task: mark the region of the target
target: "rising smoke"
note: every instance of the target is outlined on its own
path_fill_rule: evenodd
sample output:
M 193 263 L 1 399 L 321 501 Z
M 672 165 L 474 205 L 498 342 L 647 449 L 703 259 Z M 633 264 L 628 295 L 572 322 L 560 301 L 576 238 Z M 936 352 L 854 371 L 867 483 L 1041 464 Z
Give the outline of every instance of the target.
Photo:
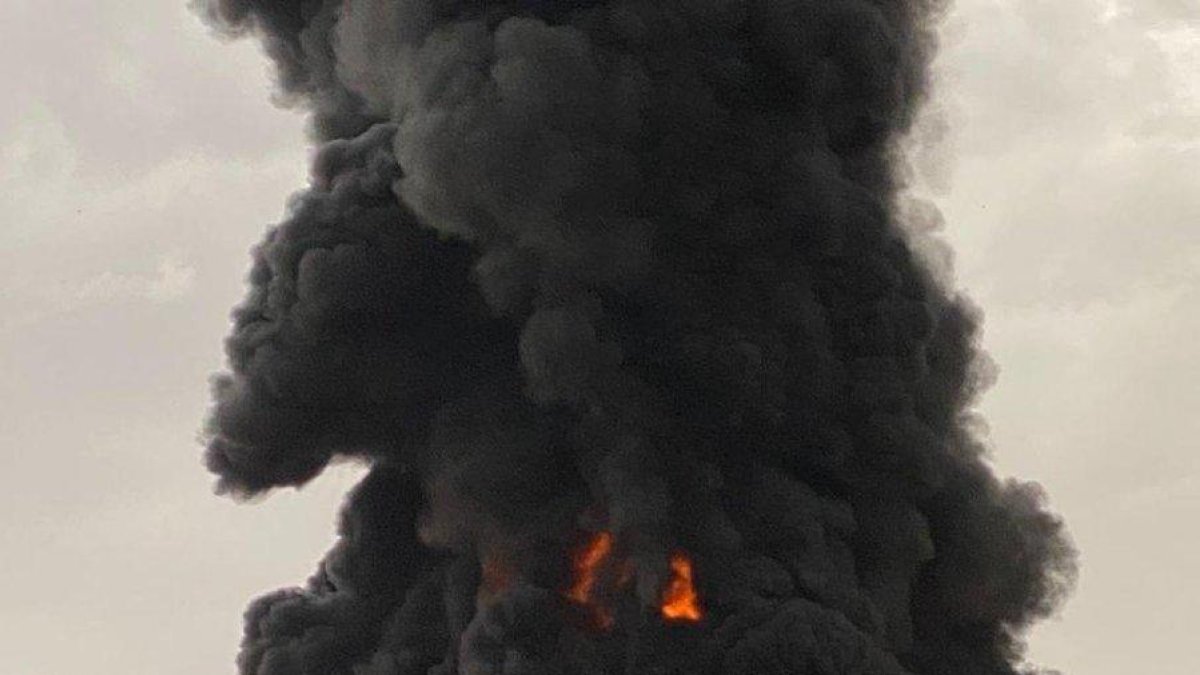
M 309 185 L 256 250 L 248 290 L 227 344 L 230 372 L 217 377 L 206 458 L 222 492 L 245 496 L 309 481 L 337 456 L 363 457 L 372 468 L 344 505 L 340 540 L 305 586 L 261 597 L 248 609 L 239 665 L 245 675 L 530 675 L 702 673 L 716 675 L 1010 675 L 1021 671 L 1023 630 L 1052 610 L 1074 577 L 1073 551 L 1036 485 L 994 478 L 969 407 L 990 376 L 976 349 L 977 313 L 919 262 L 915 238 L 897 225 L 897 144 L 924 95 L 940 0 L 206 0 L 198 8 L 222 33 L 259 37 L 277 66 L 282 101 L 308 108 L 319 145 Z M 686 599 L 681 622 L 657 606 Z

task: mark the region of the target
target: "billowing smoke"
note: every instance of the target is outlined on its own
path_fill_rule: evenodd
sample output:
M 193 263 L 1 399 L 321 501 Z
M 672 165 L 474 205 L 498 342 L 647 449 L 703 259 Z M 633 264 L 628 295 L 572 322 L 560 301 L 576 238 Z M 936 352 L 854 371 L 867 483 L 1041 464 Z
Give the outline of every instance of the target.
M 217 377 L 206 458 L 223 491 L 240 497 L 310 481 L 335 457 L 360 457 L 372 468 L 344 506 L 340 540 L 305 586 L 261 597 L 248 609 L 239 665 L 245 675 L 516 675 L 583 674 L 842 675 L 1002 675 L 1021 672 L 1023 629 L 1052 610 L 1074 575 L 1072 546 L 1036 486 L 994 477 L 969 406 L 990 377 L 977 348 L 977 313 L 922 265 L 914 238 L 897 224 L 897 144 L 924 95 L 940 0 L 207 0 L 198 8 L 222 33 L 257 36 L 277 65 L 282 101 L 309 109 L 318 142 L 311 183 L 256 250 L 247 300 L 235 311 L 227 374 Z

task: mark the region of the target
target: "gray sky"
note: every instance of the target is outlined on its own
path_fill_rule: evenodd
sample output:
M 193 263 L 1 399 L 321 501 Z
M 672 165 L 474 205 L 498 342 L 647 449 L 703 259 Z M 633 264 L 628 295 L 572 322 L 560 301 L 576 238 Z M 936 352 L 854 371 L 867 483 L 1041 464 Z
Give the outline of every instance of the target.
M 219 366 L 228 310 L 240 297 L 249 247 L 281 213 L 286 196 L 306 180 L 302 119 L 270 107 L 267 65 L 250 42 L 221 46 L 178 1 L 6 0 L 0 35 L 0 274 L 0 660 L 0 675 L 168 673 L 190 675 L 232 672 L 243 605 L 259 592 L 305 579 L 332 539 L 335 509 L 358 469 L 343 465 L 300 492 L 282 492 L 252 506 L 213 497 L 195 439 L 207 401 L 206 377 Z M 1200 3 L 1188 0 L 961 0 L 945 25 L 937 98 L 916 133 L 913 160 L 918 194 L 937 203 L 946 221 L 942 235 L 956 250 L 957 281 L 987 312 L 985 341 L 1002 375 L 983 403 L 1000 471 L 1041 481 L 1067 519 L 1083 555 L 1079 590 L 1060 617 L 1035 631 L 1031 659 L 1074 675 L 1191 675 L 1200 671 L 1200 654 L 1191 644 L 1200 598 L 1200 459 L 1193 450 L 1200 422 L 1200 280 Z

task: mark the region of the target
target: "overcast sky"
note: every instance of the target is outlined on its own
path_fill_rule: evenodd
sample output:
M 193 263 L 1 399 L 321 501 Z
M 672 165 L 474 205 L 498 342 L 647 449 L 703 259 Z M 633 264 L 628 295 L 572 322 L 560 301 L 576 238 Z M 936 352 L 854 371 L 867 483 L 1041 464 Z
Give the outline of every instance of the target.
M 232 672 L 243 605 L 259 592 L 304 580 L 331 541 L 337 504 L 359 469 L 340 466 L 300 492 L 280 492 L 257 504 L 241 505 L 213 496 L 196 439 L 207 402 L 206 377 L 219 366 L 228 310 L 241 296 L 249 249 L 306 177 L 302 118 L 271 107 L 268 68 L 252 43 L 221 44 L 177 1 L 5 0 L 0 43 L 0 406 L 0 675 L 135 674 L 209 675 Z M 1200 459 L 1194 449 L 1200 432 L 1200 3 L 1196 0 L 960 0 L 945 25 L 936 96 L 914 137 L 915 192 L 938 203 L 945 220 L 942 236 L 956 249 L 956 281 L 986 310 L 986 343 L 1001 377 L 983 403 L 1000 471 L 1041 481 L 1067 519 L 1083 557 L 1079 590 L 1060 617 L 1034 631 L 1031 660 L 1073 675 L 1194 675 L 1200 668 L 1195 607 L 1200 606 Z

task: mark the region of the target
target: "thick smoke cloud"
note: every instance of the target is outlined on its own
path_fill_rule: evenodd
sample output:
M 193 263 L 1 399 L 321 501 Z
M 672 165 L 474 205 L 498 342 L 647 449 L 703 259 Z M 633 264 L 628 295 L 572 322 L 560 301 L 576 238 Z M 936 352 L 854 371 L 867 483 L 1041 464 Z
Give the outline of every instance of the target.
M 345 507 L 341 540 L 306 587 L 262 597 L 249 608 L 239 666 L 245 675 L 614 673 L 1011 675 L 1020 671 L 1022 629 L 1052 610 L 1074 576 L 1072 548 L 1036 486 L 993 477 L 969 407 L 990 376 L 976 349 L 977 313 L 922 265 L 896 217 L 896 143 L 924 96 L 937 0 L 301 0 L 207 0 L 198 8 L 221 32 L 257 35 L 278 67 L 281 101 L 311 109 L 317 151 L 310 184 L 256 250 L 248 299 L 235 311 L 228 373 L 217 377 L 206 459 L 222 490 L 241 496 L 306 482 L 337 456 L 365 457 L 374 467 Z M 602 632 L 564 598 L 573 547 L 600 528 L 612 531 L 635 579 L 629 593 L 607 588 L 615 625 Z M 678 549 L 692 556 L 707 616 L 697 625 L 667 625 L 652 611 Z

